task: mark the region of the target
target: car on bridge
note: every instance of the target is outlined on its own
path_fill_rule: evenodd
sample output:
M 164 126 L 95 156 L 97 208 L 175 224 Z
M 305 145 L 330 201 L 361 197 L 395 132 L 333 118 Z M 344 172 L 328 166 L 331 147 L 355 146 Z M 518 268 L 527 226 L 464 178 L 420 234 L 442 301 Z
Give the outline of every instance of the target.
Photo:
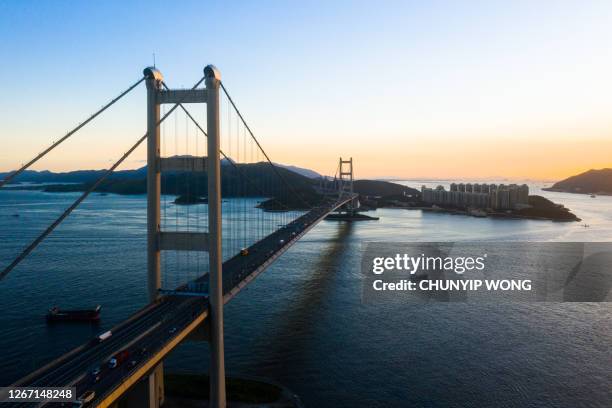
M 92 401 L 95 397 L 95 392 L 90 390 L 91 391 L 87 391 L 78 398 L 73 404 L 73 408 L 79 408 L 84 406 Z
M 109 330 L 101 334 L 96 338 L 96 342 L 100 343 L 106 340 L 112 336 L 112 331 Z
M 96 367 L 92 370 L 91 375 L 94 382 L 95 383 L 99 382 L 101 378 L 101 367 L 97 366 L 99 367 Z
M 122 364 L 125 360 L 127 360 L 130 355 L 130 354 L 129 350 L 123 350 L 118 353 L 112 358 L 109 360 L 108 367 L 112 369 L 117 367 Z

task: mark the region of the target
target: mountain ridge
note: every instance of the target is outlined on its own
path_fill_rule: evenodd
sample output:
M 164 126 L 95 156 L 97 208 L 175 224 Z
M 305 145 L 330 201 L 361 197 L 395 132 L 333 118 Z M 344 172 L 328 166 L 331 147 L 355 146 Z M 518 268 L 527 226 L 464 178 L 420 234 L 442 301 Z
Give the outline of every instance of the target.
M 547 191 L 575 193 L 582 194 L 591 194 L 612 195 L 612 168 L 603 168 L 601 169 L 591 169 L 555 183 L 550 187 L 543 189 Z
M 300 209 L 318 203 L 322 197 L 318 190 L 320 177 L 312 178 L 283 166 L 278 166 L 275 170 L 266 162 L 230 165 L 226 160 L 221 167 L 222 193 L 223 197 L 234 197 L 243 196 L 272 198 L 270 206 L 274 206 L 274 197 L 279 198 L 293 209 Z M 57 173 L 46 171 L 27 171 L 19 175 L 14 183 L 7 185 L 4 189 L 17 189 L 42 190 L 46 192 L 78 192 L 87 190 L 107 170 L 77 170 L 77 171 Z M 207 193 L 207 172 L 195 173 L 176 173 L 163 173 L 161 183 L 162 194 L 182 196 L 187 201 L 199 201 L 199 197 L 205 197 Z M 146 194 L 146 166 L 137 169 L 117 171 L 97 187 L 95 191 L 100 192 L 129 195 Z M 368 180 L 355 180 L 355 192 L 363 196 L 392 196 L 408 194 L 418 194 L 417 190 L 401 185 L 384 181 Z M 284 188 L 276 172 L 291 186 L 291 192 Z M 0 177 L 4 177 L 7 173 L 0 173 Z M 33 186 L 24 183 L 32 183 L 39 184 Z M 319 174 L 313 171 L 305 174 Z

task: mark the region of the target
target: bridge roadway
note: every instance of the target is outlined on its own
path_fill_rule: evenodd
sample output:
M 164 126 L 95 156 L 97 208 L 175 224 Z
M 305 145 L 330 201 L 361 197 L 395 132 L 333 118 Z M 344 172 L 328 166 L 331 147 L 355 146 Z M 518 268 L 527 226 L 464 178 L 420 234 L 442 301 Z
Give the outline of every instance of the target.
M 159 300 L 145 307 L 112 329 L 112 337 L 100 342 L 95 338 L 55 360 L 16 382 L 12 386 L 76 387 L 78 397 L 90 390 L 95 392 L 95 399 L 89 406 L 107 407 L 117 401 L 129 388 L 151 372 L 155 366 L 186 337 L 205 321 L 208 315 L 208 299 L 204 296 L 184 296 L 173 294 L 161 296 Z M 223 282 L 224 302 L 226 303 L 307 232 L 326 216 L 352 199 L 348 197 L 337 201 L 318 206 L 249 247 L 247 257 L 238 254 L 223 263 Z M 110 358 L 123 350 L 129 350 L 129 357 L 115 368 L 110 368 L 108 362 Z M 0 404 L 9 407 L 55 407 L 64 405 L 56 403 L 25 403 L 19 404 Z M 208 276 L 204 275 L 195 282 L 205 287 L 208 283 Z M 91 372 L 97 367 L 101 368 L 97 379 Z M 179 289 L 188 290 L 188 285 Z

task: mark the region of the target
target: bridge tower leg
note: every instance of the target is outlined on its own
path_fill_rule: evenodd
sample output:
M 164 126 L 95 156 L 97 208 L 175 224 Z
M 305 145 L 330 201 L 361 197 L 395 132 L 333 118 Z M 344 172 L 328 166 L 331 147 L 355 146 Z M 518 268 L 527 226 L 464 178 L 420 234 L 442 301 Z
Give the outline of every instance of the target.
M 144 73 L 146 78 L 147 94 L 147 268 L 149 301 L 153 302 L 158 298 L 161 285 L 160 258 L 160 250 L 158 244 L 158 238 L 160 230 L 160 209 L 161 181 L 159 164 L 160 160 L 160 105 L 157 94 L 161 90 L 163 78 L 162 74 L 154 68 L 145 68 Z M 147 390 L 146 394 L 152 397 L 147 399 L 146 407 L 157 408 L 164 402 L 163 364 L 160 363 L 143 383 Z
M 339 167 L 340 189 L 339 193 L 340 195 L 348 193 L 353 196 L 354 190 L 353 183 L 354 179 L 353 168 L 353 162 L 352 157 L 348 160 L 343 160 L 341 157 L 339 160 Z M 347 206 L 347 211 L 349 215 L 353 215 L 357 206 L 354 199 Z
M 225 380 L 224 351 L 223 303 L 221 229 L 221 178 L 220 155 L 220 94 L 221 76 L 219 71 L 213 65 L 208 65 L 204 70 L 207 93 L 208 171 L 208 211 L 209 233 L 209 261 L 210 265 L 209 282 L 209 309 L 211 314 L 210 333 L 211 354 L 210 371 L 210 406 L 216 408 L 226 408 Z

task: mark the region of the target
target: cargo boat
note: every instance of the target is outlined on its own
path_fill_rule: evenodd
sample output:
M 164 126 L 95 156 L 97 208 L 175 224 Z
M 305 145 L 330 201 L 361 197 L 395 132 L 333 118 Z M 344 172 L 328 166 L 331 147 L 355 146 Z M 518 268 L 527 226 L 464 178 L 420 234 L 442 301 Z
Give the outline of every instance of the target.
M 62 310 L 57 307 L 51 308 L 46 316 L 48 322 L 66 321 L 85 322 L 83 321 L 92 322 L 97 322 L 100 320 L 100 316 L 101 306 L 99 305 L 93 309 L 85 310 Z

